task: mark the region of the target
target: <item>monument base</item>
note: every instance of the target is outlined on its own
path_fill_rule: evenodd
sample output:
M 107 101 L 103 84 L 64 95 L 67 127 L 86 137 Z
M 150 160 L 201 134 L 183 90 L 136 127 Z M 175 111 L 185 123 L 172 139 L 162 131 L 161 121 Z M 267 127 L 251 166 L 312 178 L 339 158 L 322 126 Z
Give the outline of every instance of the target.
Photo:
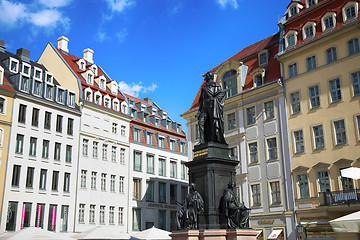
M 255 230 L 251 229 L 205 229 L 203 230 L 185 230 L 173 231 L 170 235 L 172 238 L 172 240 L 256 240 L 257 238 L 257 233 Z

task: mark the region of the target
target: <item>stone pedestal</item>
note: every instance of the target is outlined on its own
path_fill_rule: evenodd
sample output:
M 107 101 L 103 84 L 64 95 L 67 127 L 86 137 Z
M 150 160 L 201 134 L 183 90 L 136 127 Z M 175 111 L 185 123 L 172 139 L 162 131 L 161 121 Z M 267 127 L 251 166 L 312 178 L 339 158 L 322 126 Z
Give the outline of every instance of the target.
M 229 152 L 228 145 L 224 144 L 210 142 L 194 148 L 194 159 L 186 164 L 189 169 L 189 181 L 196 184 L 196 190 L 200 193 L 203 198 L 205 206 L 205 213 L 199 215 L 199 229 L 220 229 L 218 209 L 220 200 L 229 182 L 234 181 L 235 183 L 235 167 L 239 162 L 229 159 Z
M 172 237 L 172 240 L 256 240 L 257 233 L 255 230 L 251 229 L 207 229 L 203 230 L 182 230 L 171 232 L 173 233 L 169 235 Z

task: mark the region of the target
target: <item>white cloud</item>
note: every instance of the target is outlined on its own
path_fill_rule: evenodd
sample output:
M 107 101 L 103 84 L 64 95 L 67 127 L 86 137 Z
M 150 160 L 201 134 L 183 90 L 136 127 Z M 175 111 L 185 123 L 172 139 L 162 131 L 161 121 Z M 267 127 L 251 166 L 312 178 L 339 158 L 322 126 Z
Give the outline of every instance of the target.
M 182 6 L 181 2 L 177 2 L 174 6 L 168 8 L 167 10 L 168 14 L 170 17 L 175 15 L 178 14 L 179 10 L 183 7 Z
M 15 24 L 17 21 L 22 19 L 26 17 L 27 15 L 25 11 L 26 11 L 26 7 L 24 4 L 18 3 L 13 3 L 6 0 L 2 0 L 0 6 L 0 21 L 10 24 Z
M 43 26 L 41 27 L 55 25 L 61 18 L 61 13 L 56 10 L 43 10 L 43 11 L 35 13 L 32 13 L 30 16 L 30 21 L 37 26 Z
M 131 7 L 130 6 L 135 4 L 135 1 L 131 0 L 106 0 L 110 7 L 112 11 L 121 12 L 127 7 Z
M 128 34 L 128 33 L 127 29 L 124 29 L 120 31 L 121 32 L 116 33 L 116 38 L 117 36 L 118 40 L 120 43 L 123 42 Z
M 236 9 L 237 8 L 238 8 L 237 0 L 217 0 L 218 3 L 224 8 L 227 6 L 225 5 L 229 5 Z
M 119 82 L 119 90 L 127 94 L 131 95 L 135 97 L 138 97 L 140 93 L 142 93 L 153 92 L 157 87 L 157 85 L 153 83 L 151 86 L 146 86 L 148 87 L 142 86 L 142 82 L 137 83 L 139 84 L 131 83 L 130 85 L 124 82 L 124 81 L 120 81 L 122 82 Z
M 63 7 L 67 5 L 68 5 L 71 0 L 39 0 L 40 3 L 46 6 L 51 8 L 56 7 Z

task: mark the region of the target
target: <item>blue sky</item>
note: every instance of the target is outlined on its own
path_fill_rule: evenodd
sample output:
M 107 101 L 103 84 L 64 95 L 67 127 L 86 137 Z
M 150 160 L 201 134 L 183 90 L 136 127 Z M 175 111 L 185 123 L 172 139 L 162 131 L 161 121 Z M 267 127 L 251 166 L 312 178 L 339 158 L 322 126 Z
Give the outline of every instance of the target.
M 176 121 L 181 123 L 186 130 L 186 121 L 179 115 L 189 109 L 200 86 L 203 74 L 245 47 L 278 32 L 277 20 L 283 15 L 290 0 L 21 0 L 0 0 L 0 38 L 4 40 L 8 51 L 15 53 L 17 49 L 23 47 L 30 50 L 32 60 L 36 61 L 49 41 L 57 46 L 57 38 L 63 35 L 69 38 L 69 52 L 81 58 L 86 47 L 94 50 L 94 61 L 104 69 L 110 77 L 118 81 L 125 92 L 141 98 L 150 97 Z

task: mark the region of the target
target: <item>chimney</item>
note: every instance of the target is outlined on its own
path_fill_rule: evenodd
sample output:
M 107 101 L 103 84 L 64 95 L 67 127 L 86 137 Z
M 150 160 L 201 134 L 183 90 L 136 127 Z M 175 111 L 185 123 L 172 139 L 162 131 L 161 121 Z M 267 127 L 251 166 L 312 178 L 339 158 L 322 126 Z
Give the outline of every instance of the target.
M 148 97 L 143 99 L 150 105 L 153 105 L 152 99 Z
M 6 47 L 5 46 L 5 41 L 2 39 L 0 39 L 0 52 L 4 52 Z
M 58 48 L 63 51 L 65 52 L 69 52 L 68 48 L 68 44 L 69 40 L 67 37 L 63 36 L 62 36 L 57 39 L 58 43 Z
M 83 54 L 84 52 L 83 58 L 87 61 L 91 63 L 94 63 L 93 59 L 93 55 L 94 51 L 92 49 L 88 48 L 84 50 L 83 49 Z
M 16 55 L 19 56 L 21 60 L 25 61 L 30 62 L 30 51 L 24 48 L 19 48 L 18 50 L 17 48 Z

